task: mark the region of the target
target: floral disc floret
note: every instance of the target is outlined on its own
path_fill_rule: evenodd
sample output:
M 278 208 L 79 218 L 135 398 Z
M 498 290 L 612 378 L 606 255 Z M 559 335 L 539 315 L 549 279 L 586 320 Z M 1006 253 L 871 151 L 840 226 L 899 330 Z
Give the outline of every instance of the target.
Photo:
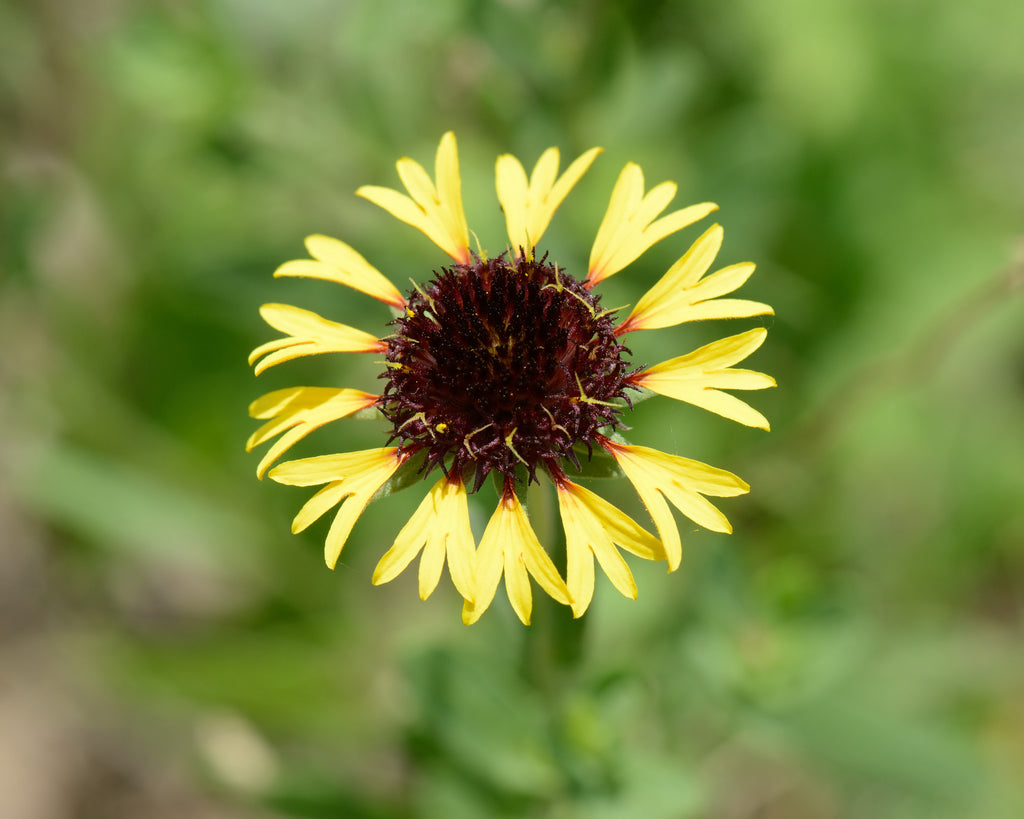
M 616 339 L 612 315 L 601 311 L 598 297 L 572 276 L 536 255 L 523 253 L 511 260 L 507 255 L 444 268 L 427 285 L 409 293 L 405 315 L 394 321 L 395 331 L 387 340 L 387 381 L 380 408 L 393 427 L 393 436 L 407 452 L 425 452 L 425 470 L 437 467 L 464 478 L 474 491 L 495 470 L 510 480 L 535 478 L 538 465 L 558 472 L 561 458 L 577 463 L 574 447 L 580 443 L 589 451 L 600 430 L 619 426 L 619 414 L 629 388 L 629 366 L 622 356 L 629 351 Z

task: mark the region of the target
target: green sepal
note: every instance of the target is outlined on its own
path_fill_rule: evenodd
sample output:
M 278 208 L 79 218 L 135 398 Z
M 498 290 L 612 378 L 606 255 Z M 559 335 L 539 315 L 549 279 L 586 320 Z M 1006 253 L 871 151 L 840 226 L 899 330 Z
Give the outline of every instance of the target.
M 402 464 L 391 477 L 373 496 L 370 500 L 376 500 L 399 492 L 427 479 L 420 471 L 426 458 L 426 452 L 414 456 Z
M 629 403 L 634 406 L 658 395 L 660 394 L 643 387 L 635 387 L 629 391 Z M 623 406 L 627 406 L 625 401 L 623 401 Z
M 595 446 L 592 456 L 588 455 L 585 447 L 577 446 L 575 451 L 581 467 L 578 473 L 580 477 L 596 479 L 621 478 L 624 474 L 619 466 L 617 461 L 604 450 Z
M 611 441 L 620 445 L 629 446 L 630 442 L 623 437 L 620 431 L 613 429 L 603 434 Z M 609 454 L 608 457 L 612 457 Z
M 370 406 L 356 412 L 349 416 L 350 418 L 360 420 L 378 420 L 383 417 L 379 410 L 376 406 Z

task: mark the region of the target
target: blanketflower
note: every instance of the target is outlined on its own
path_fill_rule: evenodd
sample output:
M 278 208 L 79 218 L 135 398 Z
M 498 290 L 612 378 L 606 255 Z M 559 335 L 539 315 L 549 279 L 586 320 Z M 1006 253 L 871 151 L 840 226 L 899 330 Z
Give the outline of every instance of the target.
M 749 486 L 734 474 L 687 458 L 626 442 L 620 433 L 634 393 L 648 391 L 680 400 L 746 425 L 769 429 L 764 416 L 728 391 L 764 389 L 776 383 L 764 373 L 734 367 L 764 343 L 766 329 L 751 329 L 646 368 L 631 368 L 622 336 L 699 320 L 771 315 L 768 304 L 724 297 L 741 286 L 754 271 L 753 263 L 735 264 L 708 274 L 724 238 L 721 226 L 710 226 L 621 322 L 601 306 L 595 287 L 633 262 L 652 245 L 709 215 L 717 206 L 704 202 L 661 215 L 676 194 L 676 184 L 666 181 L 645 192 L 641 168 L 629 162 L 618 177 L 582 280 L 548 259 L 539 244 L 556 210 L 601 151 L 595 147 L 580 156 L 560 175 L 558 149 L 545 150 L 529 177 L 515 156 L 502 155 L 496 162 L 497 197 L 506 217 L 509 249 L 493 258 L 471 251 L 454 134 L 446 133 L 437 150 L 434 180 L 417 162 L 404 157 L 396 165 L 406 192 L 366 185 L 356 193 L 422 232 L 453 260 L 405 295 L 353 248 L 335 239 L 314 234 L 305 241 L 311 258 L 285 262 L 274 275 L 318 278 L 346 285 L 392 308 L 391 332 L 379 337 L 293 306 L 266 304 L 260 314 L 282 337 L 257 347 L 249 358 L 257 373 L 297 357 L 326 353 L 372 353 L 383 358 L 379 393 L 350 388 L 300 387 L 271 391 L 252 403 L 249 414 L 266 422 L 248 439 L 249 450 L 277 437 L 256 470 L 283 484 L 321 487 L 300 510 L 291 527 L 296 533 L 337 507 L 325 544 L 325 560 L 332 569 L 364 508 L 382 489 L 410 483 L 409 477 L 439 475 L 374 571 L 373 584 L 391 581 L 419 556 L 419 593 L 425 600 L 437 586 L 445 565 L 463 602 L 463 621 L 474 623 L 490 605 L 502 577 L 514 612 L 528 625 L 532 607 L 532 582 L 579 617 L 587 610 L 595 589 L 595 560 L 619 592 L 636 599 L 638 589 L 621 550 L 646 560 L 665 560 L 671 572 L 681 563 L 681 541 L 670 504 L 696 523 L 718 532 L 731 532 L 727 519 L 707 498 L 747 493 Z M 381 448 L 292 460 L 270 468 L 290 448 L 314 430 L 358 412 L 377 410 L 391 425 L 390 437 Z M 635 488 L 655 525 L 657 537 L 597 493 L 569 479 L 570 470 L 586 472 L 591 459 L 610 458 Z M 525 486 L 546 476 L 554 485 L 565 536 L 564 575 L 536 535 L 523 502 Z M 490 474 L 497 482 L 499 502 L 477 546 L 470 525 L 468 495 L 478 491 Z

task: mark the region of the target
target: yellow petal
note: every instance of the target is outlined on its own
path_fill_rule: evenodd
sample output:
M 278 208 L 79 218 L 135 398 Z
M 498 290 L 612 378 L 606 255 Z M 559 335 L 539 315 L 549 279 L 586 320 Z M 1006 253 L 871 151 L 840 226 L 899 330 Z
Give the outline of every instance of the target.
M 462 190 L 456 139 L 453 132 L 447 132 L 442 138 L 435 156 L 435 175 L 439 199 L 442 207 L 441 214 L 448 232 L 460 245 L 464 261 L 469 262 L 469 256 L 464 252 L 468 250 L 468 227 L 464 213 L 462 198 Z
M 401 158 L 396 164 L 400 179 L 407 190 L 412 199 L 423 207 L 438 203 L 439 198 L 433 182 L 422 166 L 417 162 L 408 158 Z
M 396 446 L 319 456 L 289 461 L 279 465 L 270 471 L 270 477 L 278 483 L 297 486 L 313 486 L 356 475 L 369 469 L 401 458 Z
M 593 596 L 595 581 L 594 561 L 590 540 L 592 539 L 582 505 L 575 496 L 559 487 L 558 493 L 560 514 L 565 532 L 567 559 L 567 586 L 571 595 L 573 616 L 578 618 L 588 609 Z
M 258 419 L 266 419 L 275 417 L 293 406 L 296 401 L 306 399 L 313 400 L 313 396 L 326 399 L 338 391 L 330 388 L 287 388 L 266 393 L 250 403 L 248 410 L 250 417 Z
M 670 572 L 678 567 L 681 555 L 677 528 L 662 500 L 659 493 L 693 521 L 710 530 L 729 533 L 731 528 L 725 516 L 703 496 L 729 497 L 749 492 L 749 486 L 732 473 L 689 459 L 645 447 L 619 444 L 605 440 L 604 445 L 616 459 L 625 474 L 634 486 L 651 515 L 666 547 Z
M 420 566 L 420 597 L 425 600 L 436 587 L 446 558 L 453 582 L 463 598 L 470 599 L 473 593 L 473 567 L 475 544 L 470 526 L 466 491 L 461 481 L 442 477 L 432 488 L 376 567 L 373 577 L 373 584 L 389 582 L 408 566 L 418 553 L 423 550 Z
M 616 330 L 616 336 L 637 330 L 667 327 L 690 321 L 729 318 L 740 318 L 773 313 L 771 306 L 753 301 L 717 298 L 740 287 L 754 271 L 754 264 L 744 263 L 724 268 L 709 276 L 705 276 L 720 249 L 724 234 L 720 225 L 710 227 L 641 299 L 628 317 Z
M 430 537 L 426 541 L 421 557 L 418 577 L 420 598 L 425 601 L 436 587 L 440 579 L 445 560 L 444 539 L 439 537 Z
M 550 148 L 542 154 L 535 167 L 528 184 L 525 171 L 519 160 L 510 155 L 501 155 L 496 162 L 496 183 L 498 198 L 505 215 L 507 228 L 512 251 L 518 257 L 521 250 L 529 253 L 537 246 L 553 215 L 565 197 L 586 171 L 602 149 L 593 148 L 576 159 L 556 181 L 559 164 L 559 152 L 557 148 Z
M 497 195 L 506 220 L 506 226 L 512 251 L 516 256 L 520 256 L 520 247 L 528 253 L 536 244 L 540 237 L 532 238 L 527 225 L 528 221 L 530 194 L 526 173 L 521 163 L 515 156 L 505 154 L 497 158 L 495 170 Z M 543 154 L 536 167 L 540 168 L 546 157 L 553 152 L 557 163 L 557 149 L 553 148 Z
M 392 189 L 374 186 L 363 186 L 356 191 L 358 195 L 385 209 L 397 218 L 421 231 L 457 262 L 465 264 L 470 261 L 468 227 L 463 208 L 456 140 L 453 132 L 448 132 L 442 138 L 437 151 L 435 163 L 436 187 L 420 164 L 408 158 L 400 159 L 396 165 L 403 184 L 410 195 L 405 195 Z
M 330 482 L 308 499 L 299 511 L 293 520 L 291 530 L 294 535 L 303 531 L 315 522 L 350 494 L 345 483 L 341 481 Z
M 474 563 L 474 580 L 472 600 L 466 600 L 463 609 L 463 622 L 468 625 L 475 623 L 492 602 L 502 575 L 504 564 L 504 555 L 500 539 L 493 534 L 489 538 L 487 532 L 499 528 L 501 524 L 495 520 L 504 507 L 500 501 L 498 508 L 492 517 L 479 544 Z
M 545 592 L 559 602 L 569 605 L 570 597 L 564 582 L 550 558 L 541 546 L 518 499 L 513 491 L 507 488 L 484 532 L 477 555 L 473 604 L 464 607 L 463 618 L 467 625 L 476 622 L 492 601 L 503 570 L 505 575 L 506 590 L 513 608 L 522 622 L 529 625 L 532 608 L 532 598 L 529 577 L 533 577 Z
M 524 625 L 530 625 L 532 610 L 532 593 L 528 570 L 525 564 L 524 553 L 517 554 L 512 550 L 505 550 L 503 554 L 504 560 L 504 573 L 506 592 L 514 611 Z
M 580 498 L 595 522 L 606 532 L 610 541 L 616 545 L 643 559 L 657 561 L 666 559 L 664 547 L 658 539 L 610 502 L 593 492 L 582 487 L 578 487 Z
M 358 390 L 303 387 L 298 387 L 274 391 L 263 396 L 250 405 L 250 416 L 271 419 L 250 436 L 246 444 L 248 451 L 277 435 L 284 433 L 280 439 L 272 445 L 257 467 L 257 478 L 262 478 L 269 466 L 296 443 L 311 432 L 329 423 L 374 405 L 379 397 Z
M 760 347 L 767 335 L 767 329 L 757 328 L 706 345 L 688 354 L 658 364 L 638 374 L 631 379 L 633 383 L 660 394 L 698 406 L 748 426 L 769 429 L 769 423 L 763 415 L 738 398 L 720 391 L 724 389 L 757 390 L 775 386 L 775 380 L 763 373 L 730 367 Z
M 306 246 L 314 260 L 291 260 L 278 267 L 274 274 L 275 277 L 301 276 L 336 282 L 355 289 L 396 308 L 404 306 L 404 298 L 393 284 L 361 255 L 348 245 L 336 239 L 320 235 L 312 235 L 306 238 Z
M 572 600 L 572 610 L 574 618 L 580 617 L 588 608 L 592 600 L 595 584 L 595 573 L 593 556 L 587 541 L 587 537 L 582 524 L 579 520 L 579 507 L 577 503 L 563 502 L 560 497 L 560 513 L 565 531 L 567 559 L 566 566 L 566 581 Z
M 325 545 L 325 560 L 329 568 L 334 568 L 341 551 L 356 521 L 371 498 L 394 473 L 406 458 L 395 446 L 348 453 L 316 457 L 286 462 L 271 470 L 269 475 L 273 480 L 289 485 L 308 486 L 328 483 L 300 511 L 293 522 L 293 532 L 301 531 L 338 503 L 342 504 L 329 530 Z
M 429 529 L 436 516 L 436 486 L 428 493 L 398 534 L 389 550 L 382 556 L 374 570 L 371 582 L 375 585 L 380 585 L 391 581 L 404 571 L 421 550 L 429 537 Z
M 718 207 L 712 203 L 704 203 L 690 206 L 656 219 L 676 194 L 676 184 L 668 182 L 658 185 L 645 195 L 642 171 L 636 163 L 628 163 L 621 173 L 613 191 L 607 211 L 598 231 L 590 257 L 586 284 L 591 287 L 620 271 L 661 239 L 703 218 Z
M 476 545 L 470 524 L 467 493 L 461 481 L 451 481 L 446 484 L 443 505 L 446 515 L 443 521 L 443 531 L 447 532 L 446 555 L 449 573 L 456 588 L 464 598 L 470 597 L 474 590 L 474 565 L 476 554 Z
M 670 507 L 664 497 L 654 486 L 641 482 L 637 479 L 632 481 L 657 530 L 665 551 L 669 571 L 675 571 L 681 563 L 682 551 L 681 539 Z
M 666 558 L 665 550 L 658 540 L 615 506 L 589 490 L 565 480 L 558 485 L 559 508 L 566 536 L 567 552 L 567 577 L 574 617 L 579 617 L 586 611 L 592 597 L 594 585 L 593 561 L 595 557 L 615 587 L 625 596 L 636 599 L 637 593 L 635 582 L 626 562 L 615 547 L 619 546 L 647 559 L 661 560 Z
M 285 338 L 274 340 L 256 348 L 249 356 L 249 364 L 257 362 L 254 371 L 258 375 L 270 367 L 302 356 L 335 352 L 384 352 L 387 345 L 374 336 L 346 325 L 330 321 L 312 312 L 288 305 L 276 304 L 265 304 L 260 309 L 260 313 L 266 322 L 276 329 L 287 334 Z
M 333 570 L 340 556 L 342 550 L 356 522 L 361 515 L 373 494 L 380 487 L 380 483 L 370 491 L 351 494 L 346 501 L 342 503 L 328 531 L 324 547 L 324 559 L 327 567 Z M 381 485 L 387 479 L 383 478 Z

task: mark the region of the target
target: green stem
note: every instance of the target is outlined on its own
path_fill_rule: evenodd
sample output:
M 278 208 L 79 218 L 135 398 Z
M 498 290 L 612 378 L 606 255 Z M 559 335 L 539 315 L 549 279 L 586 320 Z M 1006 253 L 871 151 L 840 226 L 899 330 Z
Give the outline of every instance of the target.
M 582 661 L 585 629 L 584 618 L 574 619 L 571 609 L 541 593 L 535 599 L 531 625 L 525 632 L 523 652 L 523 676 L 555 700 L 571 684 Z M 566 564 L 566 547 L 564 533 L 557 513 L 553 490 L 549 482 L 531 485 L 527 493 L 530 519 L 538 538 L 564 576 Z
M 531 626 L 525 629 L 522 658 L 522 676 L 541 697 L 547 717 L 547 729 L 552 752 L 562 774 L 561 785 L 551 795 L 544 816 L 562 814 L 562 807 L 580 788 L 578 751 L 570 737 L 569 714 L 583 658 L 584 618 L 573 619 L 571 608 L 541 593 L 535 599 Z M 566 542 L 556 506 L 554 490 L 550 482 L 545 481 L 540 485 L 532 485 L 527 493 L 531 523 L 539 539 L 564 577 L 566 565 Z

